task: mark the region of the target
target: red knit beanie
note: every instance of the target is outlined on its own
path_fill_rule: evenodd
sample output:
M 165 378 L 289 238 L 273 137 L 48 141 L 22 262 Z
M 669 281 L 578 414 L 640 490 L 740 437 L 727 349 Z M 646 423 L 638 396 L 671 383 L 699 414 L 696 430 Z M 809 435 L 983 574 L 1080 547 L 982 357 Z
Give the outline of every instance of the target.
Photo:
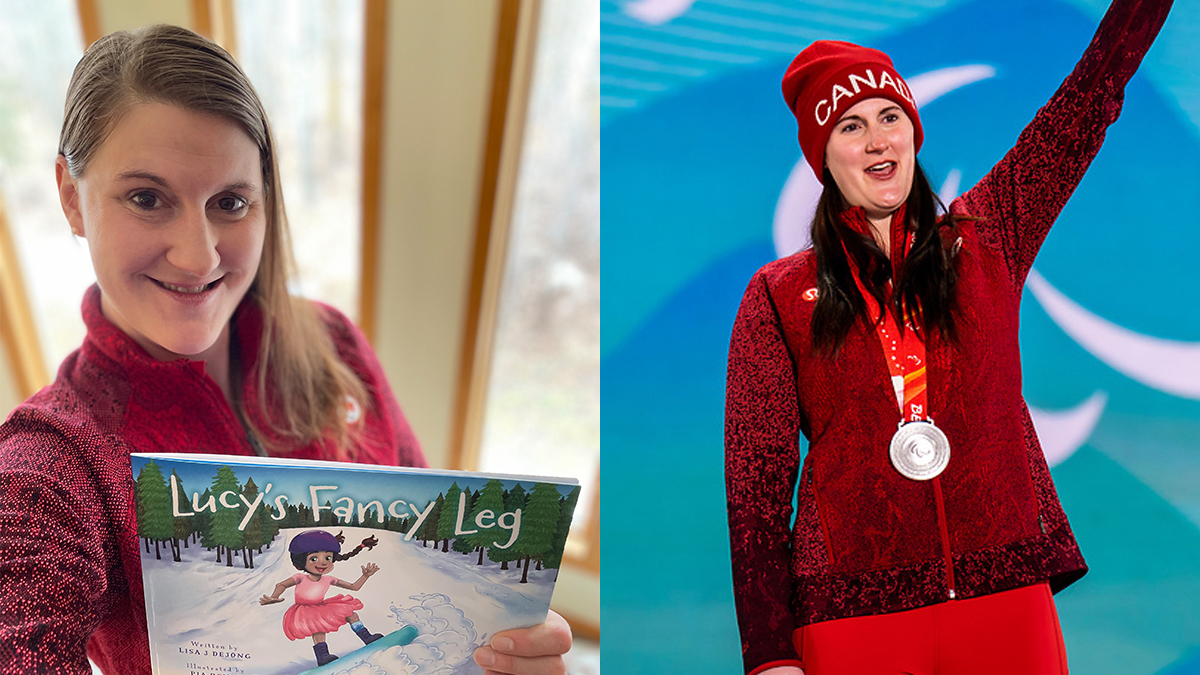
M 813 43 L 798 54 L 785 73 L 782 84 L 784 98 L 797 120 L 799 142 L 804 155 L 819 180 L 823 181 L 824 156 L 828 140 L 837 121 L 845 111 L 861 100 L 874 97 L 888 98 L 898 104 L 912 121 L 914 128 L 914 151 L 919 151 L 923 140 L 923 133 L 914 99 L 908 86 L 895 70 L 890 58 L 883 52 L 846 42 L 821 40 Z

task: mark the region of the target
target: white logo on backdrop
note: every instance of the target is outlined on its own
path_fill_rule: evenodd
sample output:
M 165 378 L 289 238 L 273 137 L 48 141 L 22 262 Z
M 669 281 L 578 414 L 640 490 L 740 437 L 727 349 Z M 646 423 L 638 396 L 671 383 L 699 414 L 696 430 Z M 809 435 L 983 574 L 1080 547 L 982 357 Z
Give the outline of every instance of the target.
M 621 8 L 625 14 L 650 25 L 660 25 L 668 22 L 687 12 L 696 0 L 635 0 L 626 4 Z

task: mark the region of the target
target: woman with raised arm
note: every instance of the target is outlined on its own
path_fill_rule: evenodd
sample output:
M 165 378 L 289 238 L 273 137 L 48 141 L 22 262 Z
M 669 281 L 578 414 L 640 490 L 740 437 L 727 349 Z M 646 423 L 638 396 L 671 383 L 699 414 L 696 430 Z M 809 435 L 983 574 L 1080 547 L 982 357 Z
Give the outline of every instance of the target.
M 425 459 L 386 382 L 378 360 L 358 330 L 333 308 L 289 296 L 287 276 L 291 257 L 274 143 L 264 110 L 249 81 L 231 57 L 213 42 L 180 27 L 158 26 L 107 35 L 90 47 L 76 67 L 68 91 L 56 170 L 62 207 L 74 234 L 87 239 L 98 280 L 82 301 L 87 338 L 63 363 L 54 383 L 18 407 L 0 428 L 0 673 L 89 673 L 88 656 L 106 673 L 150 673 L 150 665 L 129 453 L 134 452 L 194 452 L 341 460 L 422 467 Z M 564 673 L 562 656 L 572 642 L 566 622 L 554 612 L 543 626 L 499 633 L 474 655 L 488 673 Z
M 843 42 L 818 41 L 797 55 L 783 78 L 784 98 L 797 120 L 802 153 L 824 186 L 812 226 L 812 248 L 768 264 L 756 273 L 745 293 L 732 334 L 727 379 L 726 472 L 734 588 L 746 673 L 821 675 L 906 672 L 922 674 L 1067 673 L 1066 656 L 1051 594 L 1080 578 L 1087 569 L 1058 500 L 1022 394 L 1017 336 L 1021 290 L 1038 249 L 1120 112 L 1124 89 L 1166 18 L 1171 0 L 1115 0 L 1075 69 L 995 168 L 939 216 L 937 199 L 916 160 L 924 136 L 913 96 L 885 53 Z M 802 432 L 811 444 L 801 467 L 797 443 Z

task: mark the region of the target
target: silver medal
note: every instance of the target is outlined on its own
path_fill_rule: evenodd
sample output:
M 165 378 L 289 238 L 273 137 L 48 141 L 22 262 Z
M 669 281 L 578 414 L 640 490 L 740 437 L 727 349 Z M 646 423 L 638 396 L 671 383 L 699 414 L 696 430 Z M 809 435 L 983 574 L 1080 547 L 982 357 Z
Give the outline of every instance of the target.
M 928 480 L 938 476 L 947 467 L 950 456 L 950 444 L 945 434 L 930 421 L 915 421 L 900 426 L 893 436 L 890 445 L 890 459 L 898 472 L 909 479 L 918 480 Z

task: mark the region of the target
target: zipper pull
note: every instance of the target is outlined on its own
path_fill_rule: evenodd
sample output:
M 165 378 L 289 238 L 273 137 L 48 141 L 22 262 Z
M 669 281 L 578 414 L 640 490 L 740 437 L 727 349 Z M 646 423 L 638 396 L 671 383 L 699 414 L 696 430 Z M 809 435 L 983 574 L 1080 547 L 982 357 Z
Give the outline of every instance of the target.
M 255 452 L 256 455 L 260 457 L 267 457 L 268 454 L 261 442 L 248 426 L 245 428 L 247 440 Z

